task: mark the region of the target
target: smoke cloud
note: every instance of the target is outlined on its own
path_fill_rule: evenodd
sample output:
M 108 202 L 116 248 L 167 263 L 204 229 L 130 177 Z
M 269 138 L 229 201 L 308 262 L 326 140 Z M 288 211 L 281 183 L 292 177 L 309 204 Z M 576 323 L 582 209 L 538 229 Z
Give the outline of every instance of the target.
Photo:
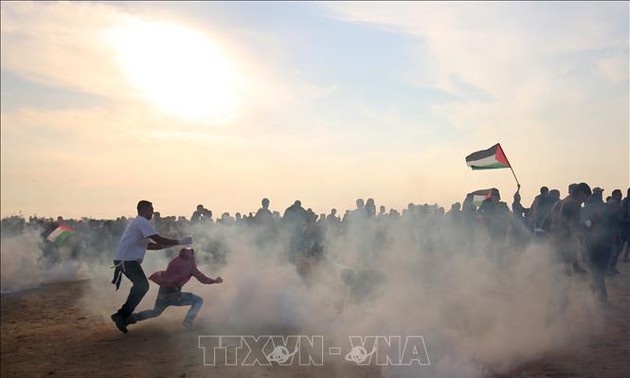
M 310 249 L 321 252 L 310 258 L 290 254 L 294 235 L 284 227 L 267 228 L 250 224 L 188 224 L 183 231 L 193 235 L 198 268 L 211 277 L 223 276 L 224 284 L 202 285 L 193 278 L 183 289 L 201 296 L 205 302 L 196 322 L 200 334 L 219 334 L 265 335 L 282 334 L 324 335 L 330 344 L 347 345 L 349 335 L 378 336 L 398 336 L 419 335 L 423 337 L 430 362 L 429 366 L 381 366 L 383 377 L 414 377 L 419 375 L 436 377 L 473 376 L 506 372 L 523 363 L 573 343 L 583 342 L 602 324 L 600 311 L 585 279 L 565 275 L 546 243 L 533 241 L 525 245 L 507 241 L 498 250 L 476 224 L 471 234 L 459 225 L 449 223 L 443 215 L 436 213 L 417 218 L 409 215 L 394 219 L 373 219 L 349 224 L 343 228 L 322 223 Z M 80 300 L 86 311 L 102 317 L 104 321 L 124 302 L 132 284 L 124 277 L 120 290 L 114 291 L 111 264 L 116 241 L 103 244 L 89 243 L 79 257 L 46 266 L 37 256 L 41 254 L 40 235 L 34 231 L 9 236 L 2 230 L 2 292 L 13 291 L 55 280 L 90 278 L 89 288 Z M 142 265 L 146 274 L 165 269 L 178 248 L 148 252 Z M 129 327 L 146 327 L 151 323 L 181 323 L 186 308 L 169 308 L 157 319 L 139 323 Z M 136 311 L 153 307 L 158 286 L 151 282 L 150 289 Z

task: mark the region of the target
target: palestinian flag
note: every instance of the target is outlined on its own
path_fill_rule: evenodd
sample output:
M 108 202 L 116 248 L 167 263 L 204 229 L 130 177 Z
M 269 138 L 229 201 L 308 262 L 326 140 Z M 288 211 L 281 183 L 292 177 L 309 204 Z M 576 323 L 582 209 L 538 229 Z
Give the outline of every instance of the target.
M 491 191 L 495 188 L 492 188 L 488 189 L 483 189 L 472 192 L 473 196 L 473 204 L 477 207 L 479 207 L 484 200 L 487 199 L 491 198 Z
M 65 225 L 61 225 L 54 230 L 47 236 L 47 240 L 51 241 L 51 242 L 55 243 L 56 246 L 60 246 L 66 239 L 67 237 L 71 235 L 74 231 L 73 229 Z
M 509 168 L 511 167 L 499 143 L 486 150 L 478 151 L 466 156 L 466 164 L 474 170 L 490 169 Z

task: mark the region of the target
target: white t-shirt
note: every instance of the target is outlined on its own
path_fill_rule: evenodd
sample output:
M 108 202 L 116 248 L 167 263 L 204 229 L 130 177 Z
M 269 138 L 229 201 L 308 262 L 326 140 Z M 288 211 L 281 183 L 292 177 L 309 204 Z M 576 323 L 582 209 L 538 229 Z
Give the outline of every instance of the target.
M 157 234 L 155 228 L 151 225 L 147 219 L 142 216 L 138 215 L 127 227 L 120 241 L 115 255 L 114 260 L 129 261 L 135 260 L 142 261 L 149 243 L 149 236 Z

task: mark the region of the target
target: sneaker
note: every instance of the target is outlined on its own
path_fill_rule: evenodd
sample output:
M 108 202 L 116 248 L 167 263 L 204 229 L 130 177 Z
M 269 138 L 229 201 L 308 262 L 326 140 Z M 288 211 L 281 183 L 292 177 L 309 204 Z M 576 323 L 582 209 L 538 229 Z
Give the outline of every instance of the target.
M 119 330 L 124 333 L 127 333 L 128 331 L 126 327 L 126 323 L 122 316 L 118 313 L 116 313 L 111 315 L 111 318 L 114 323 Z

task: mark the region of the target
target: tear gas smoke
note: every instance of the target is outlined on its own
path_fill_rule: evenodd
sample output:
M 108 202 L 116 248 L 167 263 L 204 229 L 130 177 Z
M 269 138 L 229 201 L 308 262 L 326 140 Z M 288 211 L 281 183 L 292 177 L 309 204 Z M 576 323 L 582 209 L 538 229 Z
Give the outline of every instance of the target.
M 584 281 L 563 275 L 546 244 L 534 242 L 524 245 L 505 243 L 497 250 L 477 225 L 471 230 L 448 222 L 443 214 L 427 214 L 422 217 L 405 216 L 394 219 L 375 219 L 352 223 L 344 228 L 328 225 L 321 227 L 306 249 L 320 252 L 308 259 L 289 253 L 295 245 L 294 233 L 279 226 L 196 224 L 187 226 L 195 241 L 196 260 L 200 270 L 213 277 L 220 275 L 226 280 L 222 285 L 202 285 L 193 279 L 182 289 L 201 295 L 205 303 L 196 321 L 202 334 L 324 334 L 329 340 L 342 342 L 350 335 L 419 335 L 424 336 L 431 366 L 381 366 L 381 372 L 384 377 L 431 376 L 437 377 L 482 376 L 488 372 L 505 372 L 517 365 L 573 343 L 583 341 L 600 325 L 601 316 L 595 299 Z M 92 243 L 78 256 L 81 263 L 71 270 L 65 261 L 47 270 L 38 259 L 38 235 L 35 231 L 6 236 L 3 230 L 2 245 L 2 292 L 41 284 L 57 268 L 56 280 L 90 276 L 92 284 L 81 301 L 87 311 L 102 316 L 105 321 L 125 301 L 131 283 L 125 278 L 118 292 L 111 283 L 111 262 L 116 243 Z M 146 274 L 165 269 L 176 248 L 147 252 L 142 266 Z M 169 310 L 154 322 L 182 322 L 184 309 Z M 150 289 L 136 311 L 152 307 L 158 288 L 151 282 Z

